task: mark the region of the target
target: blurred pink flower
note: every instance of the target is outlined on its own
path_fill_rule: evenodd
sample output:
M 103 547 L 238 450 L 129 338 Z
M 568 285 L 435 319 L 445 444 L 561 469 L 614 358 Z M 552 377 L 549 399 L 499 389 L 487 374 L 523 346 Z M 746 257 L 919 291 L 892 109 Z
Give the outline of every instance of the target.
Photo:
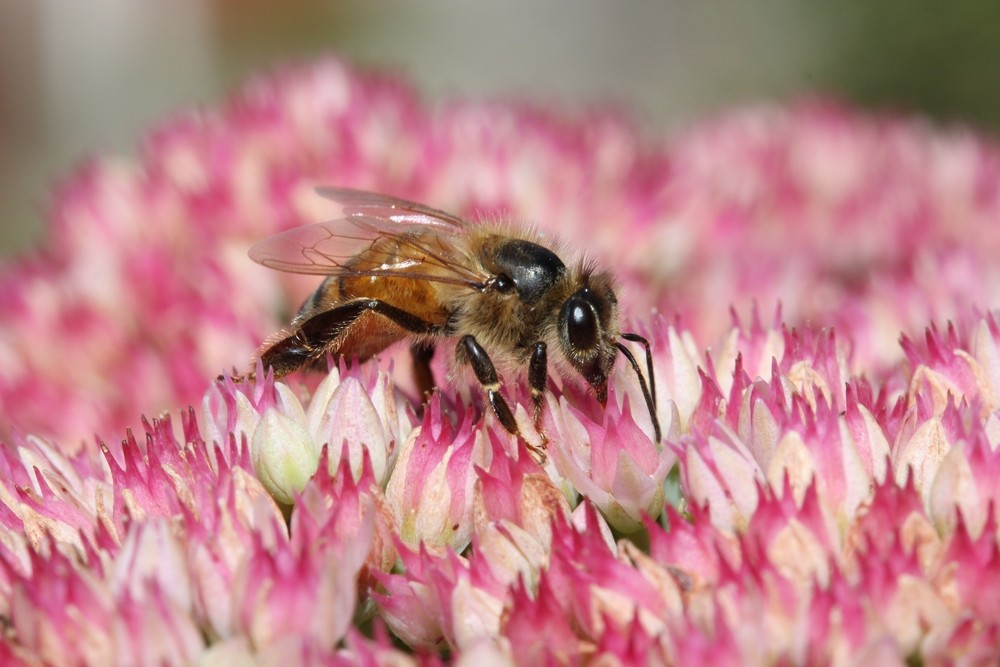
M 138 160 L 94 159 L 55 191 L 46 247 L 0 267 L 0 618 L 0 662 L 7 664 L 477 664 L 957 664 L 995 664 L 1000 654 L 997 505 L 1000 500 L 1000 303 L 1000 150 L 968 130 L 933 128 L 921 119 L 874 117 L 823 100 L 745 109 L 699 124 L 673 141 L 659 141 L 611 113 L 561 114 L 518 104 L 463 101 L 426 106 L 406 85 L 327 60 L 262 75 L 218 107 L 173 118 L 145 138 Z M 277 383 L 259 368 L 256 382 L 212 381 L 220 372 L 244 366 L 261 340 L 282 326 L 317 281 L 261 269 L 244 257 L 250 242 L 327 215 L 312 189 L 320 183 L 363 187 L 405 196 L 466 215 L 504 213 L 569 240 L 586 237 L 585 253 L 617 272 L 624 326 L 650 339 L 662 440 L 658 443 L 633 369 L 620 359 L 603 407 L 572 377 L 552 377 L 544 411 L 548 459 L 541 463 L 493 421 L 474 386 L 448 381 L 421 407 L 402 355 Z M 525 388 L 512 376 L 504 390 L 526 432 L 532 406 Z M 446 366 L 444 345 L 433 366 L 441 379 Z

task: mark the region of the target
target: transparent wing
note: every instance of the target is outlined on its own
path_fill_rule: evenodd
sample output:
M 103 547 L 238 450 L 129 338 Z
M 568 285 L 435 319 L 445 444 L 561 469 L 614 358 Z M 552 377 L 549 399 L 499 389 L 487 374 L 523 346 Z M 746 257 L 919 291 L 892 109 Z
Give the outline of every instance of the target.
M 287 230 L 253 246 L 248 253 L 253 260 L 269 268 L 296 273 L 345 276 L 394 276 L 464 285 L 479 290 L 490 277 L 470 253 L 466 245 L 466 224 L 461 219 L 418 204 L 371 193 L 350 190 L 322 189 L 320 193 L 342 203 L 344 218 Z
M 442 228 L 447 228 L 453 233 L 462 233 L 468 224 L 460 218 L 449 213 L 417 203 L 381 194 L 344 188 L 320 187 L 315 190 L 319 195 L 340 204 L 342 208 L 341 214 L 346 218 L 357 217 L 367 217 L 400 224 L 425 225 Z

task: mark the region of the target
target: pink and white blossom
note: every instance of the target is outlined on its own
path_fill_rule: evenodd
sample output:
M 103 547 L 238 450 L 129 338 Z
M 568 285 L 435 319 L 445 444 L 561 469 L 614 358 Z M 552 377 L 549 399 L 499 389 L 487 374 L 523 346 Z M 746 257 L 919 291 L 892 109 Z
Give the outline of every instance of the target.
M 517 103 L 460 101 L 426 104 L 407 84 L 328 59 L 256 77 L 222 105 L 170 118 L 145 138 L 136 159 L 95 158 L 53 191 L 46 246 L 0 267 L 0 664 L 242 665 L 633 664 L 996 664 L 1000 655 L 1000 397 L 1000 152 L 993 141 L 967 129 L 934 127 L 921 118 L 876 116 L 822 99 L 746 108 L 698 123 L 675 139 L 658 139 L 611 112 L 568 114 Z M 450 343 L 442 343 L 433 364 L 440 387 L 427 402 L 418 400 L 402 347 L 374 360 L 276 382 L 258 365 L 253 382 L 212 379 L 245 368 L 259 342 L 282 326 L 318 281 L 257 268 L 244 255 L 251 242 L 327 215 L 313 188 L 321 183 L 375 189 L 471 216 L 508 215 L 572 243 L 617 273 L 623 326 L 649 338 L 661 439 L 656 441 L 639 379 L 620 357 L 603 407 L 572 373 L 549 382 L 541 425 L 548 440 L 544 462 L 495 422 L 475 385 L 445 373 Z M 530 445 L 540 445 L 523 379 L 510 372 L 502 389 Z M 643 371 L 645 351 L 629 342 Z

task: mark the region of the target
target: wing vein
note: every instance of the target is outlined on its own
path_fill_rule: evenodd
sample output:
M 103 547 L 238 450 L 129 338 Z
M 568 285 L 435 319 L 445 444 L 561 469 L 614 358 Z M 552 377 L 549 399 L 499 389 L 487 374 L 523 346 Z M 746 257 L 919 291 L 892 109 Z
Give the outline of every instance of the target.
M 325 188 L 316 192 L 341 204 L 341 218 L 288 230 L 255 245 L 250 251 L 251 259 L 267 267 L 289 272 L 335 276 L 396 277 L 445 283 L 480 290 L 491 277 L 465 245 L 469 225 L 457 217 L 416 203 L 363 191 Z

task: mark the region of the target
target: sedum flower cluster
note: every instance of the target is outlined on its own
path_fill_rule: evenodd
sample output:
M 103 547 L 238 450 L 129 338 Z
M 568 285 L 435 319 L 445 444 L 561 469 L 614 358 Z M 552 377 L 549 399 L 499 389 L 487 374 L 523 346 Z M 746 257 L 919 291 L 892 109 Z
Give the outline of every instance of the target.
M 327 61 L 284 69 L 252 81 L 221 107 L 182 115 L 150 133 L 135 160 L 94 159 L 56 190 L 45 247 L 0 269 L 0 665 L 668 664 L 990 665 L 1000 659 L 1000 310 L 1000 150 L 971 132 L 931 128 L 916 120 L 868 116 L 825 101 L 746 109 L 708 121 L 669 141 L 642 135 L 615 113 L 555 111 L 487 101 L 425 105 L 406 85 Z M 499 425 L 465 378 L 446 378 L 443 345 L 434 364 L 442 388 L 421 404 L 403 363 L 331 363 L 329 373 L 277 382 L 259 366 L 251 383 L 212 378 L 250 358 L 256 345 L 282 325 L 317 281 L 255 268 L 244 255 L 249 244 L 276 231 L 323 218 L 318 183 L 387 191 L 464 214 L 504 212 L 577 244 L 617 274 L 626 327 L 650 339 L 662 440 L 657 442 L 635 374 L 620 360 L 604 407 L 572 376 L 551 378 L 542 422 L 549 444 L 543 461 Z M 537 444 L 524 378 L 509 376 L 504 389 L 529 442 Z

